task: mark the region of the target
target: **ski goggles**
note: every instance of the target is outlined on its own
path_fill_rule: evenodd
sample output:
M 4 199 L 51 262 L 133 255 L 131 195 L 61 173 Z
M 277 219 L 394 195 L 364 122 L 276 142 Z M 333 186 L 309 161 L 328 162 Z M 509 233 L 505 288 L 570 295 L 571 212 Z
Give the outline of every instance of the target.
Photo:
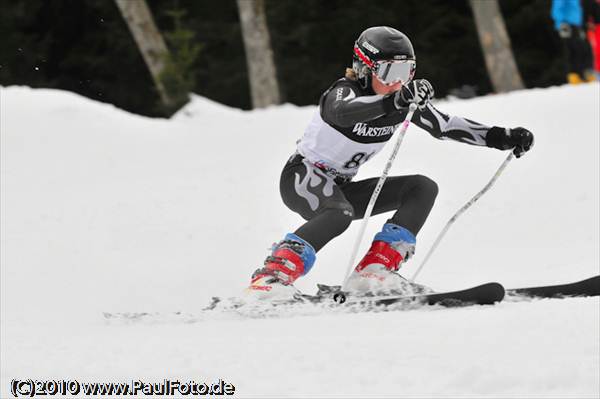
M 379 80 L 387 85 L 392 85 L 400 82 L 404 85 L 411 81 L 414 75 L 416 68 L 416 61 L 412 60 L 392 60 L 388 61 L 378 61 L 373 64 L 373 72 Z

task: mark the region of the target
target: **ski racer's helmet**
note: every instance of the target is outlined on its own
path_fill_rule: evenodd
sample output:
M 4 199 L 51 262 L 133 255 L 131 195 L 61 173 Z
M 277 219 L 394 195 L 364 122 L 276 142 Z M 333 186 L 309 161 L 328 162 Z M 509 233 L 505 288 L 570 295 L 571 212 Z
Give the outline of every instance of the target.
M 405 85 L 409 83 L 414 76 L 416 65 L 416 58 L 412 44 L 407 36 L 401 32 L 393 28 L 385 26 L 375 26 L 367 29 L 361 33 L 354 45 L 353 65 L 352 67 L 362 87 L 367 89 L 370 85 L 373 73 L 384 83 L 390 85 L 401 82 Z

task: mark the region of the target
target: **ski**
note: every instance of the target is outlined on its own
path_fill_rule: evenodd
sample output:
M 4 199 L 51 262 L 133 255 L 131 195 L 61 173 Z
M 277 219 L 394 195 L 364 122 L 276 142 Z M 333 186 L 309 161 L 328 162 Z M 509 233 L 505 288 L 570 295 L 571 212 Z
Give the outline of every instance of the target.
M 542 298 L 556 298 L 575 297 L 600 296 L 600 275 L 568 284 L 529 287 L 523 288 L 508 289 L 506 292 L 508 296 L 515 297 Z
M 341 306 L 348 305 L 369 305 L 386 307 L 397 304 L 409 306 L 417 306 L 438 305 L 446 307 L 457 307 L 473 305 L 487 305 L 502 301 L 505 294 L 505 290 L 503 286 L 496 282 L 491 282 L 466 289 L 454 291 L 425 293 L 419 293 L 411 295 L 389 296 L 353 296 L 349 294 L 344 295 L 348 297 Z M 329 299 L 333 302 L 333 296 L 341 291 L 339 286 L 330 286 L 319 284 L 318 286 L 319 290 L 317 295 L 302 295 L 301 300 L 313 302 L 323 302 Z
M 382 305 L 389 305 L 408 300 L 426 305 L 439 305 L 447 307 L 455 307 L 473 305 L 490 305 L 502 301 L 505 295 L 505 290 L 503 286 L 495 281 L 470 288 L 462 290 L 446 292 L 425 294 L 403 297 L 379 299 L 376 303 Z
M 202 321 L 212 313 L 227 312 L 244 317 L 254 318 L 292 316 L 300 314 L 319 314 L 325 311 L 355 312 L 382 311 L 392 311 L 417 309 L 429 306 L 456 307 L 479 305 L 491 305 L 502 301 L 506 297 L 510 300 L 537 298 L 559 298 L 600 296 L 600 275 L 583 280 L 567 284 L 508 289 L 496 282 L 492 282 L 461 290 L 442 292 L 431 292 L 426 286 L 414 285 L 412 294 L 393 296 L 356 296 L 345 292 L 346 301 L 337 304 L 333 297 L 341 291 L 341 287 L 318 284 L 318 291 L 315 295 L 299 294 L 294 299 L 267 301 L 247 301 L 240 297 L 227 298 L 213 297 L 210 304 L 197 313 L 193 314 L 178 312 L 161 313 L 155 312 L 136 312 L 116 313 L 104 312 L 104 318 L 110 322 L 133 323 L 171 323 L 175 322 L 190 323 Z

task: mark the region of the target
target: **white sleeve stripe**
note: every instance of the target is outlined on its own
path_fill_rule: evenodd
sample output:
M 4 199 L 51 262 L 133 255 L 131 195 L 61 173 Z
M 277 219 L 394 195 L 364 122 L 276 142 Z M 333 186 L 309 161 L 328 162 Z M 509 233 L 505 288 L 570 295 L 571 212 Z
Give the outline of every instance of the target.
M 351 103 L 373 103 L 381 100 L 384 96 L 382 95 L 373 95 L 371 96 L 361 96 L 354 99 L 349 102 Z

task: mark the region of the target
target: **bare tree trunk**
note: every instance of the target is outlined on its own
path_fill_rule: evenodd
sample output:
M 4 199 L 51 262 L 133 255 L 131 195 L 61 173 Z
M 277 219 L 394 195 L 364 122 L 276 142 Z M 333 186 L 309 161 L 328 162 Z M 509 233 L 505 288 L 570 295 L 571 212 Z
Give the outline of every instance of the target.
M 470 0 L 470 4 L 473 12 L 478 33 L 480 43 L 484 56 L 489 76 L 495 91 L 496 92 L 505 92 L 524 88 L 523 82 L 512 53 L 511 44 L 497 0 Z
M 164 69 L 169 52 L 164 40 L 156 26 L 150 10 L 145 0 L 115 0 L 118 7 L 129 28 L 149 70 L 152 76 L 155 85 L 162 101 L 165 106 L 169 107 L 174 104 L 174 100 L 169 94 L 162 83 L 160 78 L 161 74 Z
M 265 107 L 269 105 L 278 104 L 280 100 L 279 90 L 268 28 L 267 26 L 265 8 L 263 0 L 237 0 L 247 61 L 248 71 L 253 107 L 258 108 Z

